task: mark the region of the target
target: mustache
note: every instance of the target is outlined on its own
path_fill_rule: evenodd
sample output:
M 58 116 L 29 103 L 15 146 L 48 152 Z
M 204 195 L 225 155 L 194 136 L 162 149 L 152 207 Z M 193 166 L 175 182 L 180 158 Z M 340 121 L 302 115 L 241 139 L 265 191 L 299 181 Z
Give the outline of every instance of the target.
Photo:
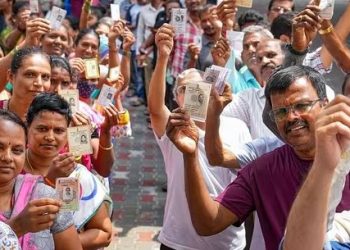
M 261 68 L 261 72 L 262 71 L 268 68 L 275 69 L 277 68 L 275 64 L 271 63 L 266 63 L 268 64 L 264 64 Z
M 293 127 L 303 126 L 308 127 L 308 123 L 307 122 L 303 120 L 298 119 L 291 122 L 288 122 L 286 125 L 285 129 L 285 133 L 286 133 L 290 132 Z

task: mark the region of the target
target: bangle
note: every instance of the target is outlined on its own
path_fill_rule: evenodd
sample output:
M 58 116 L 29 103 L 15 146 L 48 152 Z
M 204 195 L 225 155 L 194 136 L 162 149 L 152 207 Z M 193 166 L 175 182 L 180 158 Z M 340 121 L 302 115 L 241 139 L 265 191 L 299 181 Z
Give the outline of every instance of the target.
M 124 56 L 130 57 L 131 56 L 131 52 L 129 51 L 127 51 L 123 50 L 122 53 L 123 57 Z
M 106 147 L 101 146 L 101 144 L 99 144 L 99 148 L 105 151 L 109 151 L 109 150 L 113 149 L 113 144 L 110 145 L 112 146 Z
M 55 184 L 47 177 L 44 177 L 44 180 L 45 184 L 46 184 L 54 188 L 55 188 Z
M 333 24 L 332 26 L 331 24 L 328 28 L 324 29 L 321 29 L 317 32 L 321 35 L 325 35 L 328 34 L 334 30 Z
M 118 125 L 124 125 L 128 124 L 130 120 L 130 116 L 128 111 L 126 110 L 122 112 L 118 112 Z

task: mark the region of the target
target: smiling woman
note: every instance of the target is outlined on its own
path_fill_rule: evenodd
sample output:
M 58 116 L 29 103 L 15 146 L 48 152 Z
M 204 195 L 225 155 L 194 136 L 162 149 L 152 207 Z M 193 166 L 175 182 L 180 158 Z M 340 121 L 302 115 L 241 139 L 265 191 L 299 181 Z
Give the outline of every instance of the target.
M 58 29 L 54 29 L 50 30 L 50 32 L 44 35 L 41 41 L 42 46 L 42 50 L 49 55 L 53 55 L 62 56 L 66 51 L 69 45 L 70 38 L 67 26 L 61 25 Z
M 50 62 L 50 57 L 37 48 L 25 48 L 17 51 L 15 54 L 12 61 L 9 75 L 9 80 L 13 86 L 13 91 L 11 99 L 0 102 L 0 109 L 7 109 L 15 113 L 23 120 L 25 120 L 26 115 L 29 105 L 37 94 L 49 90 L 50 86 L 51 69 Z

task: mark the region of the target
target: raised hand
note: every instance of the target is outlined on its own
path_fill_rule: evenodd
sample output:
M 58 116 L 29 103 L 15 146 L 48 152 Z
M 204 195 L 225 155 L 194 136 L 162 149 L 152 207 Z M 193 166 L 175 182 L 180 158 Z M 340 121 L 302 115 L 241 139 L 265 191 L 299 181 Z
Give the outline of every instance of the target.
M 333 101 L 329 103 L 319 115 L 315 124 L 316 147 L 315 162 L 319 163 L 320 165 L 333 171 L 336 167 L 345 151 L 350 145 L 350 98 L 338 94 Z
M 135 37 L 131 31 L 126 27 L 125 26 L 124 32 L 122 34 L 123 39 L 123 43 L 122 47 L 123 51 L 130 51 L 132 46 L 135 42 L 136 41 Z
M 236 7 L 236 0 L 223 0 L 217 8 L 217 12 L 216 10 L 217 15 L 227 30 L 232 30 L 234 27 L 236 20 L 236 14 L 238 10 Z
M 175 34 L 174 32 L 174 28 L 169 24 L 163 24 L 158 30 L 155 37 L 155 42 L 158 49 L 158 55 L 160 56 L 164 56 L 168 57 L 170 54 L 173 48 L 174 43 L 173 40 Z
M 41 199 L 31 200 L 22 211 L 18 215 L 11 219 L 8 223 L 11 227 L 16 233 L 18 237 L 20 237 L 25 234 L 29 232 L 33 233 L 41 231 L 48 229 L 52 226 L 61 206 L 60 201 L 54 199 L 48 198 L 43 198 Z
M 119 118 L 118 109 L 112 104 L 111 104 L 108 106 L 103 108 L 104 112 L 103 111 L 103 116 L 105 117 L 104 121 L 101 125 L 101 130 L 108 131 L 114 126 L 118 125 Z
M 75 157 L 70 153 L 62 153 L 64 154 L 60 154 L 54 158 L 50 167 L 49 168 L 48 174 L 45 176 L 51 181 L 55 184 L 56 179 L 62 177 L 68 177 L 74 170 L 76 166 L 75 159 Z
M 84 60 L 81 58 L 76 57 L 78 58 L 73 58 L 69 60 L 69 63 L 72 69 L 72 70 L 75 74 L 84 75 L 85 73 L 85 67 Z
M 166 128 L 166 133 L 169 138 L 180 151 L 184 154 L 192 154 L 196 151 L 199 137 L 198 133 L 198 129 L 194 123 L 190 118 L 189 114 L 183 109 L 177 108 L 170 114 Z
M 229 59 L 231 53 L 231 49 L 228 41 L 227 38 L 221 37 L 216 43 L 213 47 L 211 51 L 212 56 L 214 64 L 219 66 L 224 67 Z
M 91 121 L 89 117 L 84 114 L 80 112 L 76 112 L 76 113 L 72 115 L 72 119 L 71 126 L 76 127 L 74 126 L 79 126 L 90 125 L 91 123 Z
M 122 20 L 119 20 L 115 22 L 110 29 L 110 31 L 108 35 L 109 41 L 114 42 L 115 42 L 116 39 L 122 35 L 126 27 L 126 22 Z
M 190 43 L 188 46 L 188 51 L 189 49 L 190 56 L 192 60 L 198 60 L 198 57 L 200 53 L 200 47 L 195 43 Z
M 292 31 L 292 47 L 297 51 L 301 52 L 306 50 L 309 45 L 311 41 L 313 41 L 318 31 L 321 27 L 322 18 L 319 16 L 320 10 L 318 6 L 312 5 L 308 5 L 307 7 L 293 18 Z
M 226 83 L 222 95 L 219 95 L 215 88 L 212 88 L 208 108 L 208 117 L 212 115 L 216 115 L 219 116 L 222 112 L 225 107 L 231 102 L 233 98 L 232 96 L 232 92 L 229 84 Z
M 29 20 L 27 21 L 26 26 L 26 36 L 25 41 L 27 46 L 39 46 L 40 44 L 41 37 L 45 34 L 49 33 L 51 28 L 50 23 L 48 20 L 41 18 L 34 18 L 36 19 Z

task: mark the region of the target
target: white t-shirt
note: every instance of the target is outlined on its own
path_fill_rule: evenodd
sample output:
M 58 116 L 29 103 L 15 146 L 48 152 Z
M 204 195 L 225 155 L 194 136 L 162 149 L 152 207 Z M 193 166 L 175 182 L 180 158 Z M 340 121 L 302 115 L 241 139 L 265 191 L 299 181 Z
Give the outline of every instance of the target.
M 159 241 L 168 247 L 179 250 L 200 249 L 216 249 L 236 249 L 234 250 L 244 249 L 245 245 L 245 232 L 243 226 L 239 227 L 230 226 L 222 232 L 213 236 L 202 237 L 197 234 L 192 224 L 185 193 L 184 172 L 184 166 L 182 154 L 165 134 L 160 139 L 156 137 L 164 159 L 167 177 L 167 196 L 164 216 L 163 227 L 159 236 Z M 198 143 L 199 155 L 199 161 L 203 176 L 211 196 L 215 197 L 224 190 L 229 183 L 236 177 L 229 169 L 218 167 L 211 167 L 208 162 L 205 151 L 204 144 L 204 131 L 200 130 L 200 138 Z M 242 121 L 234 118 L 222 117 L 221 121 L 220 132 L 225 146 L 232 148 L 251 140 L 248 129 Z

